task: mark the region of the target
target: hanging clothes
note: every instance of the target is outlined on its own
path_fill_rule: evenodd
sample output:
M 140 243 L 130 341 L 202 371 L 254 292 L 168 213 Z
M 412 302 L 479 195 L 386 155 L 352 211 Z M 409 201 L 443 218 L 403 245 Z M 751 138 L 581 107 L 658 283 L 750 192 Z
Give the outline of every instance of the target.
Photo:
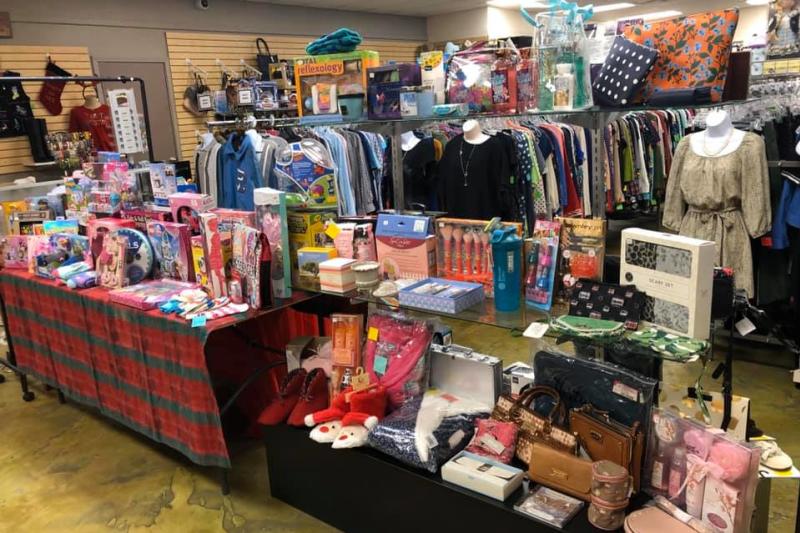
M 212 133 L 206 133 L 196 148 L 194 160 L 195 162 L 195 171 L 200 192 L 208 194 L 213 198 L 216 205 L 220 204 L 217 177 L 219 169 L 220 150 L 222 146 L 214 137 Z
M 242 134 L 232 134 L 222 148 L 221 164 L 222 168 L 220 180 L 220 207 L 253 211 L 255 210 L 253 195 L 254 189 L 263 185 L 260 167 L 257 163 L 255 149 L 249 136 Z

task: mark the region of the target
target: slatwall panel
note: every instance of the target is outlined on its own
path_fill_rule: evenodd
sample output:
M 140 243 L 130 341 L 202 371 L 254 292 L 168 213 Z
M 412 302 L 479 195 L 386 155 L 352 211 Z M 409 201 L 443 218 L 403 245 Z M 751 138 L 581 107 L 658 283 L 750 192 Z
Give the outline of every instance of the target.
M 191 159 L 196 145 L 195 131 L 206 131 L 205 122 L 206 118 L 196 117 L 185 111 L 182 104 L 184 90 L 193 80 L 186 62 L 187 57 L 194 64 L 210 73 L 209 85 L 213 89 L 218 89 L 221 74 L 220 69 L 216 64 L 216 59 L 220 59 L 229 70 L 240 71 L 239 60 L 243 59 L 250 65 L 255 66 L 255 56 L 257 52 L 255 42 L 257 35 L 248 35 L 166 32 L 180 143 L 181 158 Z M 391 60 L 407 62 L 415 61 L 421 42 L 365 39 L 360 48 L 378 51 L 382 62 Z M 283 59 L 291 59 L 305 55 L 305 46 L 315 37 L 305 36 L 264 36 L 270 46 L 270 51 Z
M 56 64 L 74 75 L 93 75 L 88 48 L 83 47 L 61 46 L 34 46 L 0 45 L 0 72 L 7 70 L 18 72 L 23 76 L 45 76 L 46 57 L 48 53 Z M 49 132 L 66 131 L 68 127 L 70 109 L 83 103 L 82 88 L 74 83 L 67 84 L 61 98 L 63 110 L 59 116 L 51 115 L 38 101 L 41 83 L 28 82 L 23 85 L 25 91 L 30 98 L 34 115 L 38 118 L 44 118 L 47 122 Z M 0 175 L 30 170 L 24 164 L 32 162 L 28 137 L 0 138 Z

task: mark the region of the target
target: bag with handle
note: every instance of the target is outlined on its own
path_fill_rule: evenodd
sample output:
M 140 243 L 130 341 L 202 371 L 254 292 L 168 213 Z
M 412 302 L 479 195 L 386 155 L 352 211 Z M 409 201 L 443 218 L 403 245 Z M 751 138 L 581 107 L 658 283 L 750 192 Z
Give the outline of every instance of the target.
M 531 481 L 541 484 L 558 491 L 575 497 L 584 501 L 590 501 L 591 497 L 592 475 L 592 462 L 565 452 L 555 449 L 540 443 L 534 443 L 532 447 L 529 474 Z
M 269 46 L 265 39 L 261 38 L 257 38 L 256 41 L 257 52 L 256 57 L 257 68 L 261 73 L 261 81 L 270 81 L 270 63 L 278 63 L 278 55 L 271 53 Z

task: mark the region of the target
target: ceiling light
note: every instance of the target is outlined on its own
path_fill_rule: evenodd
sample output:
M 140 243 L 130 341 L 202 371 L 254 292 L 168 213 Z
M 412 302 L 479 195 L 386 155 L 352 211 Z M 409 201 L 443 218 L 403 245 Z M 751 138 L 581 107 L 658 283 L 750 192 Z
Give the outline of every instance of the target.
M 746 4 L 754 6 L 758 6 L 767 5 L 770 3 L 770 0 L 746 0 Z
M 599 13 L 629 8 L 636 7 L 636 4 L 625 2 L 620 3 L 614 3 L 605 5 L 593 6 L 593 13 Z M 767 2 L 770 0 L 765 0 L 763 1 Z M 755 1 L 761 1 L 757 0 Z
M 549 7 L 549 5 L 545 3 L 534 0 L 487 0 L 487 5 L 498 8 L 515 9 L 520 7 L 529 8 L 539 8 L 543 9 Z
M 681 11 L 673 10 L 667 10 L 665 11 L 653 12 L 644 14 L 632 15 L 625 18 L 628 19 L 640 19 L 644 20 L 663 19 L 682 15 L 683 13 Z

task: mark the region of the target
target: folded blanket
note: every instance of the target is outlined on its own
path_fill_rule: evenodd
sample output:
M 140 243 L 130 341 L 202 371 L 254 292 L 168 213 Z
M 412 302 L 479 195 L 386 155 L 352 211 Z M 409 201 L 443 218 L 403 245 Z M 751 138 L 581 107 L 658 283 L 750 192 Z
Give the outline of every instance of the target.
M 361 35 L 356 31 L 345 28 L 341 28 L 333 32 L 325 35 L 309 43 L 306 48 L 306 52 L 311 55 L 315 55 L 350 52 L 353 51 L 362 41 Z

